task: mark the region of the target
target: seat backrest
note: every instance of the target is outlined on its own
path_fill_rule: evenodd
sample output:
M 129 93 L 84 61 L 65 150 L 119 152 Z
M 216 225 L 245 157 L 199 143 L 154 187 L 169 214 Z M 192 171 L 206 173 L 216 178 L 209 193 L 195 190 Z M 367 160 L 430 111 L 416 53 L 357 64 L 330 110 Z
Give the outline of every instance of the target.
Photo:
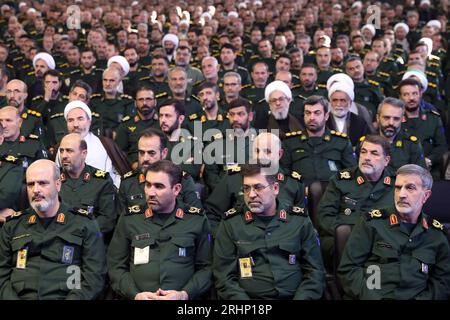
M 335 251 L 334 268 L 334 272 L 335 284 L 337 288 L 338 293 L 342 298 L 344 291 L 340 282 L 337 272 L 341 258 L 347 242 L 352 231 L 352 226 L 348 225 L 339 225 L 335 231 Z
M 446 180 L 436 181 L 433 184 L 431 197 L 428 199 L 424 206 L 424 212 L 443 223 L 450 223 L 450 181 Z
M 318 208 L 320 200 L 323 195 L 328 184 L 328 182 L 326 181 L 315 181 L 309 185 L 307 193 L 308 197 L 308 205 L 309 215 L 312 222 L 315 228 L 317 229 L 317 224 Z
M 23 211 L 28 208 L 29 208 L 30 204 L 28 199 L 27 188 L 26 184 L 24 182 L 21 187 L 18 206 L 19 211 Z

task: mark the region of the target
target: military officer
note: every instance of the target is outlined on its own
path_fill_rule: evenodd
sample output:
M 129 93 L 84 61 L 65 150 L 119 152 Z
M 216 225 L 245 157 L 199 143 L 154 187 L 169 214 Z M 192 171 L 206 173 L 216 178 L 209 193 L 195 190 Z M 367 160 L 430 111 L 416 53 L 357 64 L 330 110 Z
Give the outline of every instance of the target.
M 63 201 L 71 207 L 77 208 L 86 211 L 95 217 L 102 233 L 106 236 L 113 231 L 116 221 L 118 210 L 118 203 L 116 200 L 116 190 L 112 180 L 107 172 L 95 168 L 86 164 L 86 159 L 88 151 L 86 142 L 76 133 L 72 133 L 67 135 L 63 138 L 59 147 L 59 154 L 61 166 L 61 180 L 62 184 L 60 194 Z
M 210 288 L 212 275 L 211 271 L 210 238 L 210 230 L 208 221 L 200 208 L 190 207 L 176 201 L 177 197 L 181 190 L 182 170 L 168 160 L 162 160 L 148 166 L 145 178 L 145 194 L 148 208 L 139 212 L 127 211 L 120 218 L 110 245 L 107 258 L 108 266 L 112 287 L 116 292 L 127 299 L 144 300 L 185 300 L 198 298 Z
M 213 269 L 219 298 L 228 300 L 261 299 L 297 299 L 308 300 L 321 298 L 324 287 L 324 269 L 316 233 L 309 218 L 302 207 L 296 207 L 284 208 L 276 199 L 280 188 L 274 175 L 266 174 L 260 165 L 245 165 L 242 171 L 245 206 L 238 208 L 233 208 L 227 211 L 225 220 L 220 224 L 214 246 Z
M 431 195 L 432 177 L 426 169 L 413 164 L 408 164 L 398 169 L 395 184 L 395 205 L 384 209 L 373 209 L 360 220 L 353 230 L 348 241 L 342 257 L 338 271 L 345 293 L 350 299 L 390 299 L 447 300 L 450 295 L 450 249 L 442 224 L 428 216 L 422 210 L 424 204 Z M 373 270 L 378 270 L 378 289 L 368 285 L 374 283 L 367 277 L 375 275 Z
M 336 227 L 343 224 L 353 226 L 363 214 L 373 208 L 381 206 L 388 206 L 392 204 L 395 176 L 394 172 L 387 168 L 390 158 L 390 144 L 385 137 L 374 135 L 368 135 L 364 141 L 361 148 L 358 167 L 341 170 L 336 175 L 332 177 L 319 204 L 317 221 L 319 232 L 321 239 L 321 246 L 323 257 L 328 270 L 333 270 L 334 263 L 338 262 L 332 260 L 336 258 L 334 248 L 334 239 Z
M 272 169 L 277 178 L 277 181 L 280 187 L 280 192 L 278 196 L 278 200 L 288 206 L 304 206 L 305 195 L 303 183 L 301 181 L 301 177 L 299 173 L 294 171 L 290 172 L 280 167 L 279 160 L 283 152 L 279 137 L 272 133 L 264 132 L 258 135 L 253 142 L 252 155 L 252 160 L 261 163 L 266 162 L 265 166 Z M 242 176 L 241 174 L 242 166 L 238 165 L 227 169 L 227 173 L 221 178 L 205 202 L 206 211 L 214 234 L 221 220 L 225 217 L 224 213 L 231 208 L 240 206 L 244 203 L 242 189 Z
M 47 153 L 38 137 L 32 134 L 27 137 L 21 134 L 22 119 L 19 115 L 18 111 L 15 107 L 7 106 L 0 109 L 0 122 L 3 127 L 3 133 L 4 141 L 2 145 L 0 145 L 0 157 L 6 156 L 12 156 L 19 159 L 24 169 L 25 169 L 34 161 L 40 159 L 47 158 Z
M 120 212 L 135 212 L 145 210 L 146 206 L 144 191 L 145 171 L 152 163 L 166 158 L 168 153 L 168 141 L 166 135 L 158 129 L 154 128 L 148 128 L 141 132 L 140 136 L 137 143 L 138 157 L 138 165 L 136 169 L 125 174 L 121 182 L 119 190 L 119 199 L 121 206 Z M 202 204 L 196 191 L 195 183 L 192 177 L 187 173 L 183 171 L 183 176 L 181 181 L 182 189 L 178 197 L 179 200 L 189 205 L 201 208 Z
M 92 48 L 86 48 L 82 49 L 80 60 L 80 67 L 70 72 L 69 76 L 68 85 L 73 85 L 77 80 L 81 80 L 87 83 L 92 89 L 92 93 L 100 93 L 102 86 L 102 74 L 104 70 L 96 67 L 95 65 L 96 61 L 95 54 Z
M 48 160 L 39 160 L 31 165 L 26 172 L 28 198 L 32 207 L 23 212 L 16 212 L 6 222 L 0 232 L 0 296 L 1 300 L 22 299 L 31 299 L 35 300 L 48 299 L 54 300 L 61 299 L 95 299 L 103 289 L 106 271 L 105 250 L 102 237 L 97 223 L 88 213 L 74 211 L 59 200 L 58 195 L 61 185 L 58 169 L 54 163 Z M 74 277 L 74 273 L 78 272 L 78 277 Z
M 256 104 L 260 100 L 264 99 L 265 88 L 268 82 L 269 76 L 269 68 L 267 64 L 263 61 L 259 61 L 252 65 L 251 72 L 252 84 L 247 84 L 242 86 L 242 90 L 240 94 L 243 97 L 251 101 Z
M 159 123 L 156 110 L 156 99 L 153 90 L 148 87 L 141 87 L 137 89 L 135 103 L 137 114 L 133 117 L 127 116 L 122 119 L 122 123 L 118 127 L 116 133 L 116 138 L 115 140 L 120 149 L 124 151 L 127 155 L 129 162 L 133 163 L 137 161 L 137 142 L 139 137 L 143 130 L 150 127 L 159 128 Z
M 352 167 L 356 165 L 354 153 L 349 139 L 347 135 L 333 130 L 331 131 L 324 126 L 329 116 L 329 102 L 323 97 L 314 95 L 308 98 L 305 102 L 304 120 L 306 128 L 305 132 L 299 131 L 286 133 L 286 138 L 283 142 L 284 155 L 281 160 L 281 165 L 286 168 L 297 172 L 302 175 L 306 185 L 318 180 L 328 181 L 333 174 L 342 169 Z

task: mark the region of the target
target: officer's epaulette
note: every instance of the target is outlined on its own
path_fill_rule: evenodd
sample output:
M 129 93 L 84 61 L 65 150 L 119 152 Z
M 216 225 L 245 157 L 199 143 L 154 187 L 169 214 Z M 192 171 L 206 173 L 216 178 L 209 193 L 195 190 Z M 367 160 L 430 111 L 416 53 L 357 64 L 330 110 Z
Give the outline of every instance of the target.
M 437 85 L 435 83 L 429 82 L 428 83 L 428 87 L 437 88 Z
M 65 68 L 69 67 L 69 64 L 68 63 L 64 63 L 58 66 L 61 68 Z
M 128 172 L 123 175 L 123 179 L 126 179 L 133 176 L 137 174 L 137 171 L 130 171 Z
M 5 161 L 12 163 L 15 163 L 13 164 L 18 163 L 16 162 L 20 159 L 12 155 L 5 155 L 2 159 Z
M 371 210 L 366 214 L 366 216 L 367 220 L 377 219 L 386 218 L 388 215 L 385 210 L 375 209 Z
M 41 117 L 42 115 L 41 113 L 31 109 L 29 109 L 28 108 L 27 113 L 32 115 L 36 117 Z
M 107 172 L 99 169 L 94 173 L 94 176 L 98 178 L 103 178 L 104 180 L 107 176 Z
M 93 98 L 97 98 L 102 97 L 102 94 L 98 93 L 93 94 L 91 96 L 91 100 Z
M 338 179 L 341 180 L 350 180 L 352 177 L 352 172 L 349 170 L 341 170 L 339 173 Z
M 163 97 L 168 96 L 168 92 L 163 92 L 158 94 L 154 97 L 158 99 L 159 98 Z
M 244 84 L 246 85 L 242 85 L 241 88 L 242 89 L 248 88 L 252 86 L 252 84 Z
M 314 50 L 310 50 L 308 53 L 308 55 L 312 55 L 316 54 L 316 51 Z
M 199 118 L 198 114 L 196 113 L 189 115 L 189 120 L 193 121 Z
M 333 71 L 336 73 L 343 73 L 343 69 L 335 67 L 333 67 L 332 70 Z
M 81 69 L 77 69 L 73 70 L 69 73 L 72 75 L 78 73 L 82 72 L 81 71 Z
M 395 60 L 391 57 L 387 57 L 383 59 L 383 62 L 394 62 Z
M 39 136 L 32 134 L 31 134 L 27 136 L 29 137 L 27 138 L 34 140 L 39 140 Z
M 244 71 L 248 71 L 249 70 L 241 66 L 237 66 L 238 71 L 239 69 Z
M 302 177 L 302 175 L 301 175 L 296 171 L 292 171 L 291 176 L 293 178 L 297 180 L 301 181 Z
M 93 218 L 93 214 L 87 210 L 83 208 L 73 208 L 72 211 L 74 213 L 81 216 L 86 217 L 90 219 L 91 219 Z
M 430 60 L 436 61 L 439 62 L 441 61 L 440 57 L 436 56 L 437 55 L 430 54 L 429 59 Z
M 241 172 L 241 167 L 238 165 L 235 165 L 227 167 L 227 171 L 229 175 L 230 174 Z
M 19 56 L 14 58 L 13 57 L 13 61 L 17 61 L 22 60 L 25 58 L 23 56 Z
M 359 139 L 360 142 L 363 142 L 366 138 L 366 136 L 361 136 Z
M 92 116 L 98 118 L 100 118 L 100 114 L 95 112 L 92 112 Z
M 308 216 L 308 215 L 304 207 L 293 206 L 291 210 L 290 209 L 290 214 L 294 215 L 303 216 Z
M 231 217 L 236 216 L 236 212 L 237 213 L 240 211 L 236 210 L 236 208 L 233 208 L 229 209 L 229 210 L 225 212 L 225 219 L 227 219 Z
M 124 94 L 122 94 L 121 93 L 120 98 L 131 99 L 132 100 L 133 99 L 130 95 Z
M 297 85 L 292 86 L 291 91 L 293 89 L 297 89 L 302 87 L 302 85 L 301 84 L 297 84 Z
M 340 131 L 331 130 L 330 133 L 335 136 L 343 138 L 348 138 L 348 135 L 346 133 L 338 132 Z
M 302 134 L 302 131 L 291 131 L 293 132 L 289 132 L 285 134 L 286 138 L 288 138 L 298 136 Z
M 191 93 L 191 97 L 195 100 L 199 102 L 200 102 L 200 100 L 196 95 L 192 94 Z
M 434 228 L 438 230 L 445 231 L 444 226 L 444 225 L 437 220 L 435 219 L 431 219 L 433 218 L 429 217 L 429 220 L 432 220 L 428 222 L 434 227 Z
M 368 80 L 368 84 L 369 83 L 375 86 L 379 86 L 380 84 L 380 83 L 374 80 Z
M 259 55 L 252 55 L 250 58 L 252 60 L 260 58 L 259 57 Z
M 22 211 L 18 211 L 16 212 L 12 212 L 14 213 L 10 216 L 6 218 L 6 221 L 9 221 L 19 217 L 24 213 Z
M 32 98 L 32 101 L 42 100 L 44 97 L 43 95 L 39 95 L 37 96 Z
M 194 87 L 198 86 L 203 83 L 203 80 L 200 80 L 196 82 L 193 86 Z
M 145 76 L 138 79 L 140 81 L 150 80 L 150 76 Z
M 379 75 L 385 77 L 389 77 L 391 76 L 387 73 L 383 72 L 379 71 L 381 72 L 378 72 Z
M 64 113 L 57 113 L 52 115 L 51 114 L 50 119 L 52 119 L 64 116 Z
M 95 68 L 95 71 L 102 72 L 105 70 L 102 68 Z
M 204 215 L 203 209 L 195 207 L 189 207 L 189 208 L 186 212 L 190 214 L 200 215 Z
M 139 205 L 135 205 L 127 207 L 127 209 L 125 213 L 125 216 L 136 214 L 143 213 L 145 210 Z
M 122 122 L 125 122 L 131 119 L 130 116 L 125 116 L 122 120 Z
M 435 72 L 429 71 L 424 72 L 427 74 L 425 75 L 428 75 L 432 77 L 437 77 L 437 74 Z
M 440 66 L 440 64 L 438 63 L 433 62 L 429 62 L 428 65 L 430 66 L 439 68 Z
M 10 64 L 6 64 L 6 67 L 11 68 L 11 69 L 15 67 L 14 66 Z
M 33 71 L 27 73 L 28 76 L 32 76 L 35 75 L 35 72 Z
M 435 115 L 440 117 L 440 113 L 437 111 L 433 109 L 430 109 L 429 112 Z
M 418 142 L 418 138 L 416 136 L 412 135 L 410 137 L 409 135 L 409 140 L 416 143 Z
M 317 86 L 322 89 L 326 89 L 327 88 L 326 84 L 318 84 Z
M 257 100 L 257 104 L 258 104 L 262 103 L 266 101 L 265 98 L 260 99 L 258 102 Z

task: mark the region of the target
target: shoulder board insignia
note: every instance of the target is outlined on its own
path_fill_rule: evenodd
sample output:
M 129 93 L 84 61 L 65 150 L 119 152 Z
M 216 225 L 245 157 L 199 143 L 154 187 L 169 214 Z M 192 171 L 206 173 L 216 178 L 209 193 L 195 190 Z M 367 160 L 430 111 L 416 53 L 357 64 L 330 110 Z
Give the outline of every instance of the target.
M 427 74 L 425 75 L 429 75 L 433 77 L 437 77 L 437 74 L 435 72 L 429 71 L 424 72 Z
M 380 75 L 384 77 L 389 77 L 390 75 L 388 73 L 382 72 L 380 70 L 379 75 Z
M 28 72 L 27 75 L 30 76 L 34 75 L 34 71 L 30 71 L 32 72 Z
M 435 115 L 440 116 L 440 113 L 435 110 L 430 110 L 431 113 Z
M 39 100 L 45 98 L 41 95 L 39 95 L 37 96 L 33 98 L 32 97 L 32 101 L 34 101 Z
M 14 163 L 19 159 L 17 158 L 12 155 L 9 155 L 5 157 L 5 161 L 6 161 Z
M 141 213 L 141 209 L 139 205 L 134 205 L 129 207 L 128 208 L 128 214 L 139 213 Z
M 241 171 L 241 167 L 239 165 L 235 165 L 233 166 L 227 167 L 227 171 L 230 173 L 234 173 L 239 172 Z
M 418 138 L 415 136 L 411 135 L 410 138 L 411 141 L 416 142 L 418 141 Z
M 196 82 L 193 86 L 196 86 L 194 87 L 198 86 L 203 83 L 203 80 L 200 80 Z
M 195 100 L 199 102 L 200 102 L 200 100 L 196 95 L 192 94 L 191 97 Z
M 123 177 L 124 179 L 129 177 L 133 175 L 134 173 L 134 171 L 130 171 L 126 173 L 123 175 Z
M 437 88 L 437 85 L 431 82 L 430 83 L 429 81 L 428 86 L 433 88 Z
M 302 177 L 298 172 L 294 171 L 291 173 L 291 177 L 295 179 L 300 181 Z
M 369 83 L 375 86 L 379 86 L 380 85 L 379 82 L 378 82 L 374 80 L 368 80 L 368 84 Z
M 100 114 L 95 112 L 92 112 L 92 116 L 98 118 L 100 118 Z
M 81 70 L 80 69 L 76 69 L 76 70 L 71 71 L 70 74 L 75 74 L 81 72 Z
M 96 94 L 92 94 L 91 97 L 92 98 L 98 98 L 102 96 L 100 93 L 94 93 Z
M 347 138 L 347 134 L 337 131 L 333 130 L 330 131 L 330 132 L 332 135 L 344 138 Z
M 156 98 L 160 98 L 166 96 L 168 96 L 168 93 L 167 92 L 163 92 L 158 94 L 154 97 Z
M 383 217 L 383 213 L 382 211 L 377 209 L 374 209 L 369 212 L 369 215 L 371 219 L 377 218 L 379 218 Z
M 31 134 L 27 137 L 34 140 L 38 140 L 39 138 L 37 135 Z
M 194 207 L 190 207 L 188 211 L 188 213 L 193 214 L 203 215 L 202 214 L 202 209 L 200 208 Z
M 318 87 L 322 89 L 326 89 L 326 84 L 318 84 Z
M 38 112 L 34 110 L 29 109 L 28 111 L 27 109 L 27 113 L 37 117 L 41 117 L 41 113 Z
M 438 221 L 434 219 L 433 218 L 432 226 L 435 228 L 440 230 L 444 230 L 444 228 L 443 224 Z
M 189 117 L 189 120 L 193 121 L 191 120 L 195 120 L 199 117 L 198 116 L 195 112 L 193 115 L 192 113 Z
M 16 211 L 18 212 L 14 212 L 11 216 L 13 218 L 21 216 L 23 213 L 22 211 Z
M 85 217 L 92 218 L 92 214 L 87 210 L 82 208 L 77 208 L 79 209 L 75 209 L 74 212 L 80 215 Z
M 129 131 L 132 133 L 134 133 L 136 131 L 137 127 L 135 126 L 128 126 Z
M 363 142 L 365 140 L 366 136 L 361 136 L 359 140 L 361 142 Z
M 301 84 L 297 84 L 297 85 L 292 86 L 291 90 L 294 89 L 300 88 L 303 86 Z
M 57 114 L 53 114 L 50 118 L 50 119 L 54 119 L 55 118 L 64 116 L 64 114 L 62 113 L 55 113 Z
M 241 88 L 242 89 L 248 88 L 252 85 L 250 84 L 244 84 L 246 85 L 242 85 Z
M 126 121 L 130 120 L 130 116 L 125 116 L 122 120 L 122 122 L 126 122 Z
M 144 76 L 146 77 L 142 77 L 138 79 L 139 81 L 150 80 L 150 76 Z
M 130 99 L 134 99 L 129 95 L 125 94 L 121 94 L 120 97 L 123 98 Z
M 101 178 L 99 177 L 103 178 L 106 178 L 106 171 L 101 170 L 98 170 L 95 172 L 95 176 Z
M 302 131 L 293 131 L 295 132 L 290 132 L 286 133 L 286 135 L 284 136 L 288 137 L 292 137 L 297 136 L 302 134 Z
M 300 207 L 296 206 L 295 206 L 293 207 L 292 208 L 292 214 L 297 215 L 302 215 L 306 216 L 307 215 L 305 211 L 305 208 Z
M 340 176 L 338 177 L 342 180 L 349 180 L 351 179 L 351 175 L 350 171 L 343 171 L 339 172 Z
M 234 208 L 232 208 L 227 211 L 225 213 L 226 218 L 230 217 L 236 214 L 237 212 L 238 211 Z

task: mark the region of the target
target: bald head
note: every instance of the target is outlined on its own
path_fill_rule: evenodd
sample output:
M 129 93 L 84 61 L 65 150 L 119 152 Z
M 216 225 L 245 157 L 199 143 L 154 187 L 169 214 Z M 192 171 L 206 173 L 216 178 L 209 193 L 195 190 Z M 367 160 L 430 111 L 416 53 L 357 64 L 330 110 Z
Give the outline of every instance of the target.
M 20 134 L 20 130 L 22 123 L 22 119 L 20 116 L 18 109 L 12 106 L 7 106 L 0 109 L 0 124 L 3 128 L 3 137 L 5 141 L 14 141 L 18 138 Z
M 279 159 L 282 157 L 283 151 L 281 148 L 281 142 L 278 136 L 272 133 L 267 132 L 263 132 L 258 135 L 255 139 L 253 143 L 253 158 L 262 164 L 265 164 L 276 165 L 278 171 L 278 167 Z
M 7 104 L 11 106 L 13 106 L 17 108 L 21 111 L 23 110 L 26 99 L 28 95 L 27 90 L 28 90 L 27 86 L 24 82 L 20 80 L 15 79 L 10 81 L 9 81 L 6 86 L 6 96 Z
M 86 141 L 81 138 L 80 134 L 76 133 L 72 133 L 63 137 L 60 144 L 59 151 L 60 161 L 65 171 L 73 178 L 78 178 L 81 174 L 85 167 L 85 162 L 87 155 L 87 146 Z

